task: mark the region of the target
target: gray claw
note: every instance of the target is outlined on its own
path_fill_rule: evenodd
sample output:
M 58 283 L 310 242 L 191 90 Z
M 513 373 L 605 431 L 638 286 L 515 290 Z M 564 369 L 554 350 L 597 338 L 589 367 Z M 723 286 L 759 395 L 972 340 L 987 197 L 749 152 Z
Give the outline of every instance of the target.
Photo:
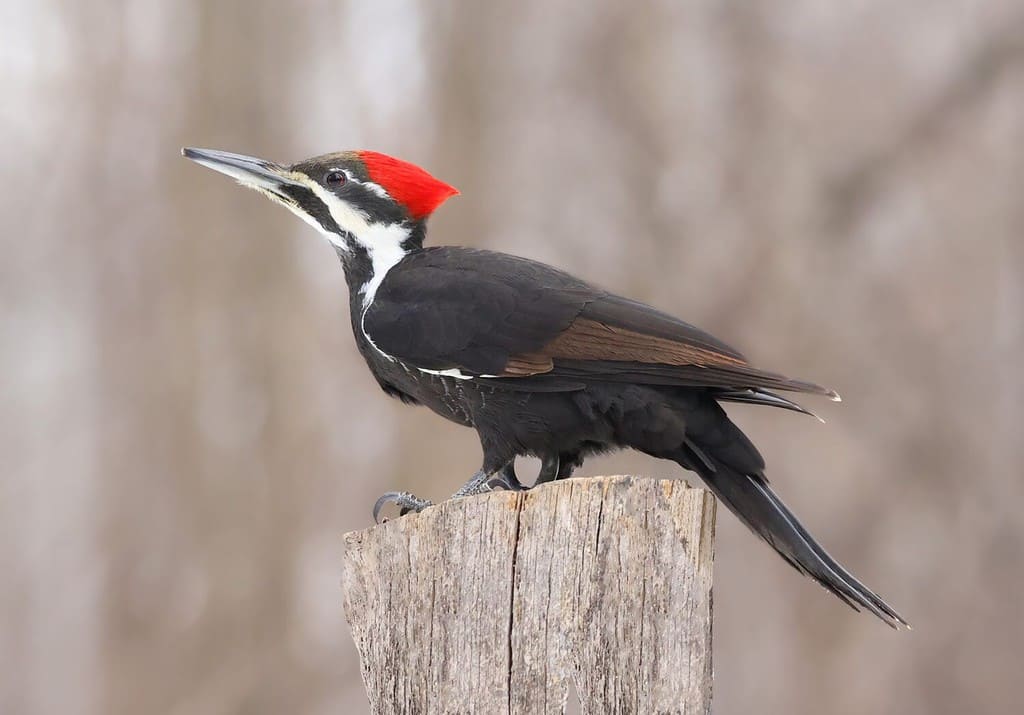
M 510 462 L 501 470 L 490 478 L 487 482 L 487 486 L 491 491 L 498 488 L 510 491 L 523 491 L 527 489 L 524 485 L 522 485 L 515 474 L 514 463 Z
M 400 508 L 400 515 L 404 515 L 410 512 L 419 512 L 434 504 L 429 500 L 420 498 L 408 492 L 391 491 L 381 495 L 376 501 L 373 508 L 373 518 L 375 523 L 380 524 L 379 516 L 380 512 L 385 505 L 390 504 L 394 504 Z
M 520 483 L 518 479 L 514 478 L 510 481 L 500 474 L 491 478 L 486 484 L 490 490 L 500 489 L 508 491 L 525 491 L 529 488 Z
M 552 481 L 558 478 L 561 461 L 558 454 L 543 457 L 540 471 L 535 481 L 535 486 Z

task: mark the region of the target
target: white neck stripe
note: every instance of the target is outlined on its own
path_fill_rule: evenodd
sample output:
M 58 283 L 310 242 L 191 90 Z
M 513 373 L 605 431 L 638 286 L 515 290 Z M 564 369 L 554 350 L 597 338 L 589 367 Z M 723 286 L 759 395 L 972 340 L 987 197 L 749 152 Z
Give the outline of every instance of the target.
M 372 302 L 377 290 L 389 270 L 408 254 L 402 245 L 408 238 L 411 232 L 410 227 L 400 223 L 386 224 L 368 223 L 366 216 L 341 199 L 313 182 L 309 182 L 311 190 L 327 207 L 336 224 L 366 250 L 371 262 L 371 277 L 361 289 L 364 311 Z
M 360 289 L 362 297 L 362 310 L 360 314 L 360 330 L 371 346 L 384 357 L 392 361 L 397 360 L 378 348 L 365 329 L 364 322 L 366 313 L 375 298 L 376 293 L 388 272 L 409 253 L 402 245 L 411 236 L 411 229 L 407 224 L 399 223 L 388 224 L 370 223 L 365 214 L 355 208 L 300 172 L 287 172 L 287 177 L 304 185 L 326 206 L 335 224 L 344 234 L 340 236 L 323 228 L 315 219 L 294 205 L 257 186 L 249 185 L 281 203 L 324 235 L 332 245 L 348 253 L 353 251 L 349 241 L 355 242 L 365 250 L 370 260 L 370 277 Z M 363 186 L 387 196 L 382 188 L 371 182 L 363 182 Z M 436 372 L 440 375 L 464 378 L 456 369 Z
M 402 244 L 410 237 L 411 229 L 403 224 L 370 224 L 365 215 L 319 185 L 303 177 L 303 181 L 326 206 L 335 223 L 366 251 L 371 263 L 371 275 L 360 291 L 363 299 L 359 322 L 360 330 L 370 345 L 388 360 L 396 361 L 394 357 L 379 349 L 365 329 L 365 316 L 375 297 L 377 291 L 389 271 L 408 254 Z

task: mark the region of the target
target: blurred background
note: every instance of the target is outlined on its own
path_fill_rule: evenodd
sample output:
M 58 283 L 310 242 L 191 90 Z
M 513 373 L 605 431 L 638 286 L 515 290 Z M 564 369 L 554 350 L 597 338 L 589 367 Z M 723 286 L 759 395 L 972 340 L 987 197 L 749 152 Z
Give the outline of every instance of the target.
M 0 4 L 0 177 L 0 713 L 359 713 L 367 708 L 340 598 L 341 533 L 370 525 L 370 505 L 380 492 L 398 487 L 436 498 L 449 494 L 479 466 L 474 433 L 382 396 L 350 337 L 343 272 L 327 243 L 289 213 L 178 156 L 185 143 L 249 153 L 284 162 L 343 148 L 374 148 L 414 161 L 463 190 L 433 220 L 429 241 L 493 248 L 548 261 L 696 323 L 741 348 L 759 365 L 836 387 L 845 402 L 812 404 L 829 424 L 778 411 L 730 408 L 765 454 L 773 483 L 830 550 L 909 618 L 916 630 L 900 634 L 851 611 L 796 574 L 722 510 L 717 531 L 715 713 L 993 713 L 1017 710 L 1024 653 L 1024 439 L 1024 388 L 1024 9 L 1016 0 L 758 4 L 734 1 L 446 2 L 407 0 L 277 2 L 2 0 Z M 672 465 L 627 453 L 587 463 L 582 473 L 685 476 Z

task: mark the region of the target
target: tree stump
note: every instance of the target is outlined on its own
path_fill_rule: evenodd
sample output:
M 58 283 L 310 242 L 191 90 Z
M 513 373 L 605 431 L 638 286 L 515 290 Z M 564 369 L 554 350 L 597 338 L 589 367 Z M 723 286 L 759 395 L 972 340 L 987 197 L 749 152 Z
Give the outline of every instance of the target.
M 684 482 L 626 477 L 602 477 L 558 481 L 527 492 L 498 492 L 453 501 L 361 531 L 345 534 L 344 607 L 360 657 L 362 675 L 373 713 L 523 713 L 564 713 L 570 688 L 575 688 L 584 713 L 708 713 L 712 691 L 711 598 L 715 501 L 708 491 L 688 487 Z

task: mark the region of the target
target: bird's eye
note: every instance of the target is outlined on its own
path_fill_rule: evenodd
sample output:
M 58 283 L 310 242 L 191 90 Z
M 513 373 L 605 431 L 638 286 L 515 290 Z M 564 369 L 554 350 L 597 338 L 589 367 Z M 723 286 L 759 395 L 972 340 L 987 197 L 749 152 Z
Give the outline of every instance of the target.
M 339 186 L 344 184 L 348 180 L 345 172 L 338 170 L 331 170 L 325 174 L 324 182 L 329 185 Z

